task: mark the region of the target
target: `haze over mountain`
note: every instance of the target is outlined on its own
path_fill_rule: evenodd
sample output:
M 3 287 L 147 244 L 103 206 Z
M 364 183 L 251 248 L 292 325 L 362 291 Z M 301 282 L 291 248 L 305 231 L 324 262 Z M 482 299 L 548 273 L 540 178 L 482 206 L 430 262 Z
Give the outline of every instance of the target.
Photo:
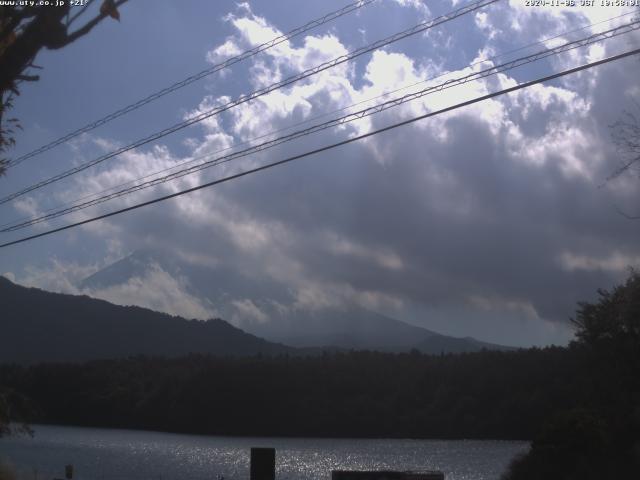
M 120 358 L 136 355 L 177 356 L 195 353 L 241 356 L 259 354 L 315 354 L 322 350 L 317 348 L 296 349 L 279 343 L 271 342 L 245 332 L 221 319 L 189 320 L 140 307 L 115 305 L 106 301 L 89 297 L 48 292 L 39 289 L 20 286 L 0 276 L 0 303 L 3 309 L 0 342 L 0 363 L 14 362 L 27 363 L 50 361 L 83 361 L 95 359 Z M 318 346 L 395 351 L 405 351 L 415 348 L 427 353 L 464 352 L 506 348 L 470 339 L 460 339 L 441 335 L 361 309 L 325 312 L 335 330 L 330 335 L 325 329 L 325 337 L 313 337 L 313 331 L 298 340 L 317 338 Z M 321 331 L 322 314 L 301 317 L 317 333 Z M 119 263 L 114 270 L 123 272 L 124 263 Z M 291 333 L 291 338 L 301 331 L 299 327 Z M 99 281 L 95 276 L 90 282 Z M 134 263 L 130 257 L 126 263 Z M 385 342 L 385 334 L 390 341 Z
M 269 340 L 297 347 L 316 347 L 331 346 L 349 349 L 372 349 L 390 351 L 406 351 L 417 348 L 428 353 L 475 351 L 485 348 L 505 348 L 470 338 L 453 338 L 382 315 L 352 303 L 331 303 L 323 299 L 303 301 L 296 297 L 286 288 L 239 271 L 218 265 L 206 265 L 147 250 L 135 252 L 84 279 L 78 286 L 83 292 L 112 292 L 137 283 L 148 281 L 163 272 L 174 278 L 181 278 L 187 290 L 184 296 L 198 302 L 202 309 L 209 309 L 211 315 L 225 319 L 241 329 Z
M 138 307 L 117 306 L 105 301 L 86 297 L 47 292 L 40 289 L 21 287 L 0 275 L 0 303 L 2 307 L 0 346 L 0 362 L 82 361 L 94 359 L 119 358 L 141 354 L 161 356 L 178 356 L 190 353 L 206 353 L 218 355 L 242 355 L 291 353 L 294 349 L 267 341 L 246 333 L 222 320 L 216 319 L 206 321 L 188 320 Z

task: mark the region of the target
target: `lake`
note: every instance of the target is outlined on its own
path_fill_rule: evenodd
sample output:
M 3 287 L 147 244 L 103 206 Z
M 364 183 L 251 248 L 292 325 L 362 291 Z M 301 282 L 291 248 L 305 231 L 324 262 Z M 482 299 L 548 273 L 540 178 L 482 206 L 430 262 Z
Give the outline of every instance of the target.
M 528 442 L 463 440 L 459 441 L 425 440 L 282 438 L 261 437 L 255 438 L 188 435 L 141 431 L 35 425 L 35 437 L 13 437 L 0 439 L 0 458 L 10 463 L 24 480 L 50 480 L 64 477 L 64 464 L 74 464 L 76 480 L 170 480 L 174 479 L 197 480 L 243 480 L 249 478 L 249 456 L 251 447 L 276 447 L 276 478 L 280 480 L 329 480 L 333 469 L 388 469 L 409 470 L 434 469 L 445 471 L 445 480 L 481 480 L 498 479 L 512 458 L 528 449 Z

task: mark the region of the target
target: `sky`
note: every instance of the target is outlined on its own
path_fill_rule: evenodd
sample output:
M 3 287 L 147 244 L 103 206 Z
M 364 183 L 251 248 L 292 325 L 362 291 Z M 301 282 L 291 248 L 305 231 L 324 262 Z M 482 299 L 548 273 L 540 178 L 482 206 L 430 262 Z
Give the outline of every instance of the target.
M 446 334 L 518 346 L 566 344 L 572 334 L 569 322 L 579 301 L 594 301 L 598 288 L 611 288 L 640 264 L 640 223 L 620 215 L 640 213 L 640 179 L 630 174 L 606 181 L 625 157 L 612 140 L 612 126 L 626 111 L 640 115 L 640 58 L 635 56 L 427 119 L 288 164 L 115 217 L 0 250 L 0 273 L 18 283 L 66 293 L 84 293 L 123 304 L 137 304 L 192 318 L 211 318 L 217 307 L 194 294 L 193 279 L 154 265 L 141 277 L 108 289 L 82 290 L 81 280 L 131 253 L 149 249 L 203 268 L 234 270 L 250 284 L 274 285 L 291 293 L 288 308 L 316 309 L 356 305 Z M 546 48 L 539 41 L 553 37 L 547 48 L 638 18 L 638 9 L 611 7 L 527 7 L 524 1 L 505 0 L 362 56 L 210 118 L 198 124 L 0 206 L 0 224 L 37 215 L 53 207 L 209 153 L 228 152 L 247 141 L 300 124 L 308 126 L 409 92 L 475 71 Z M 291 0 L 235 2 L 133 0 L 120 8 L 121 21 L 106 20 L 87 36 L 60 51 L 42 51 L 36 59 L 42 80 L 24 85 L 13 112 L 23 126 L 11 155 L 16 157 L 160 89 L 343 6 L 347 1 L 302 2 Z M 3 196 L 219 105 L 466 4 L 462 1 L 381 0 L 208 77 L 9 170 L 0 181 Z M 0 234 L 4 242 L 180 190 L 339 141 L 532 79 L 639 47 L 640 37 L 635 32 L 417 100 L 368 118 L 317 134 L 19 232 Z M 241 314 L 268 323 L 255 298 L 239 289 L 231 302 Z

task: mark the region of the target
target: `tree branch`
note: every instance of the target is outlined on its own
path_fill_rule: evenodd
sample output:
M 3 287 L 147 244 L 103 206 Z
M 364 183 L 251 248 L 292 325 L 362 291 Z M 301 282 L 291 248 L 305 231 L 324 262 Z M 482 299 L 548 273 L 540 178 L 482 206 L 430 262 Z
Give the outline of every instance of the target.
M 67 27 L 71 26 L 72 23 L 83 14 L 86 12 L 88 7 L 88 6 L 92 3 L 88 2 L 86 4 L 79 9 L 78 13 L 77 13 L 70 18 L 66 24 Z
M 611 137 L 618 152 L 624 159 L 620 166 L 615 170 L 606 178 L 605 183 L 610 181 L 622 175 L 640 162 L 640 119 L 630 111 L 625 110 L 617 121 L 609 127 L 611 131 Z M 634 98 L 634 103 L 638 104 Z
M 15 144 L 13 133 L 20 126 L 14 119 L 4 120 L 5 113 L 12 107 L 13 96 L 19 95 L 18 83 L 26 81 L 30 82 L 39 81 L 40 76 L 29 74 L 29 68 L 42 68 L 33 64 L 35 57 L 42 48 L 59 49 L 87 34 L 99 23 L 108 16 L 120 20 L 117 8 L 129 0 L 102 0 L 98 15 L 74 32 L 69 33 L 69 26 L 87 11 L 88 1 L 78 12 L 71 16 L 70 11 L 70 2 L 63 2 L 58 6 L 46 5 L 18 7 L 5 5 L 0 6 L 0 154 Z M 7 171 L 7 159 L 0 157 L 0 177 Z
M 618 214 L 629 220 L 640 220 L 640 215 L 630 215 L 621 210 L 618 206 L 614 206 L 615 209 Z
M 27 75 L 21 74 L 16 77 L 16 80 L 27 81 L 37 81 L 41 78 L 40 77 L 39 75 Z
M 62 48 L 63 47 L 81 37 L 87 34 L 99 23 L 110 14 L 106 12 L 102 12 L 88 22 L 82 27 L 74 32 L 70 34 L 68 34 L 65 40 L 61 45 L 53 47 L 52 49 Z M 114 2 L 114 8 L 116 8 L 127 2 L 129 0 L 119 0 Z

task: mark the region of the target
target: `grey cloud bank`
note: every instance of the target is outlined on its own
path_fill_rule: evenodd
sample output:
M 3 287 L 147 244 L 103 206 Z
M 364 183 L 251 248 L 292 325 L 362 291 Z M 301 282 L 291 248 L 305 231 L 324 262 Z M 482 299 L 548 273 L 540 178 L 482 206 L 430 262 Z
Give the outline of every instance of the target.
M 608 127 L 640 94 L 636 85 L 640 62 L 631 59 L 549 85 L 540 86 L 398 130 L 323 155 L 84 229 L 78 234 L 96 244 L 94 259 L 82 263 L 68 251 L 59 253 L 57 262 L 10 272 L 19 281 L 61 291 L 84 291 L 117 303 L 133 303 L 189 317 L 205 318 L 219 314 L 237 324 L 256 322 L 269 328 L 268 308 L 330 308 L 352 304 L 444 333 L 518 346 L 566 343 L 572 334 L 567 323 L 578 301 L 594 298 L 596 290 L 621 280 L 640 258 L 637 236 L 640 225 L 617 214 L 614 206 L 629 209 L 640 204 L 640 182 L 628 176 L 599 187 L 618 161 Z M 362 70 L 343 65 L 206 122 L 198 134 L 192 132 L 186 148 L 193 154 L 218 149 L 360 101 L 461 64 L 458 57 L 441 64 L 398 44 L 368 58 Z M 473 60 L 483 53 L 505 51 L 514 37 L 526 43 L 572 27 L 577 16 L 560 12 L 533 14 L 511 2 L 510 8 L 488 8 L 486 15 L 462 20 L 447 31 L 452 37 L 483 40 L 466 43 L 459 56 Z M 158 188 L 167 193 L 257 163 L 276 159 L 512 84 L 524 72 L 511 72 L 425 99 L 321 137 L 303 141 Z M 349 50 L 338 29 L 277 48 L 225 76 L 241 82 L 246 91 Z M 197 274 L 157 265 L 108 286 L 79 286 L 78 281 L 130 252 L 149 247 L 184 262 L 200 265 Z M 79 179 L 75 191 L 106 187 L 180 161 L 173 146 L 124 155 L 121 160 L 91 175 L 91 185 Z M 236 29 L 231 36 L 220 38 L 208 55 L 212 59 L 246 48 L 277 32 L 270 18 L 256 16 L 246 5 L 227 21 Z M 574 52 L 525 72 L 532 75 L 566 67 L 627 48 L 638 36 Z M 220 295 L 205 295 L 201 287 L 219 280 L 221 269 L 234 274 L 221 277 L 231 284 L 212 285 Z M 430 35 L 431 49 L 441 51 L 448 39 Z M 218 101 L 214 94 L 202 101 L 200 109 Z M 396 9 L 416 8 L 413 2 L 398 2 Z

